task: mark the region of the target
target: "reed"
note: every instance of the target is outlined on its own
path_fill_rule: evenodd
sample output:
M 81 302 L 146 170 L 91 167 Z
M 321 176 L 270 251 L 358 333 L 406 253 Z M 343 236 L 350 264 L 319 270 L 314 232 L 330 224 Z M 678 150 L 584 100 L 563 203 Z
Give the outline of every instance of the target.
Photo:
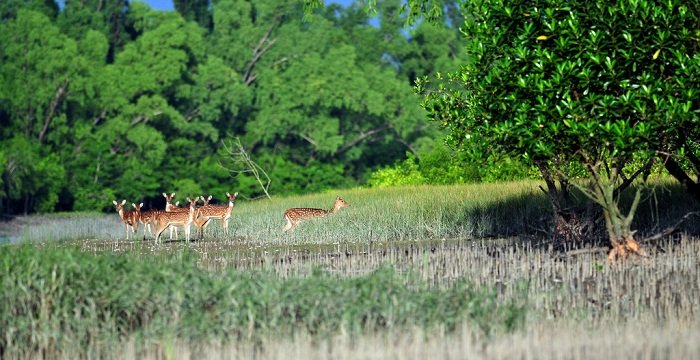
M 264 271 L 240 272 L 234 270 L 218 273 L 203 271 L 187 253 L 179 262 L 146 262 L 127 256 L 115 256 L 111 254 L 92 255 L 72 249 L 55 249 L 51 251 L 26 246 L 4 248 L 0 255 L 0 287 L 4 288 L 0 296 L 0 358 L 23 358 L 65 356 L 78 352 L 100 357 L 116 353 L 121 339 L 138 338 L 147 343 L 173 336 L 179 340 L 193 343 L 213 341 L 259 341 L 265 336 L 290 336 L 297 332 L 326 336 L 343 333 L 356 335 L 390 329 L 394 331 L 415 327 L 428 329 L 439 327 L 451 330 L 464 321 L 473 322 L 478 330 L 488 334 L 494 331 L 513 329 L 524 316 L 524 309 L 516 304 L 502 304 L 496 301 L 496 294 L 490 288 L 473 286 L 466 281 L 461 281 L 448 288 L 434 289 L 416 279 L 409 281 L 390 268 L 381 268 L 366 276 L 341 279 L 316 270 L 308 276 L 283 279 Z
M 434 187 L 428 186 L 381 189 L 361 189 L 252 202 L 239 201 L 234 209 L 227 237 L 215 222 L 202 242 L 173 241 L 158 245 L 151 239 L 126 242 L 118 215 L 49 218 L 48 224 L 35 223 L 24 233 L 31 245 L 0 247 L 0 285 L 5 291 L 0 297 L 0 357 L 72 357 L 160 358 L 191 354 L 201 357 L 318 358 L 359 358 L 373 357 L 424 358 L 426 354 L 452 358 L 469 354 L 479 358 L 598 358 L 691 358 L 698 351 L 700 300 L 700 221 L 687 222 L 679 235 L 646 245 L 651 256 L 648 262 L 630 262 L 615 268 L 606 263 L 605 248 L 568 253 L 551 251 L 539 230 L 546 228 L 549 205 L 534 181 L 513 183 Z M 659 186 L 640 208 L 635 227 L 646 235 L 674 223 L 679 216 L 698 207 L 677 188 L 667 185 Z M 292 207 L 328 207 L 338 193 L 352 205 L 334 215 L 304 222 L 292 233 L 282 233 L 284 209 Z M 107 222 L 104 234 L 95 232 L 100 218 Z

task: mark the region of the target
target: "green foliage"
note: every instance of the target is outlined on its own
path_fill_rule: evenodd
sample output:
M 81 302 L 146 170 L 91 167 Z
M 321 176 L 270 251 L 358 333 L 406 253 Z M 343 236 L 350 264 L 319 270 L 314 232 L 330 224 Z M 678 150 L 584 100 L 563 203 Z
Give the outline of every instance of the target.
M 457 67 L 458 30 L 454 27 L 441 28 L 418 25 L 410 38 L 395 14 L 401 3 L 395 0 L 376 2 L 383 20 L 379 28 L 369 24 L 371 18 L 354 6 L 309 15 L 304 23 L 302 1 L 215 1 L 210 8 L 200 1 L 178 2 L 176 11 L 155 11 L 142 2 L 85 0 L 70 2 L 52 14 L 41 0 L 21 0 L 0 4 L 0 63 L 0 144 L 22 136 L 31 145 L 35 165 L 16 164 L 6 152 L 7 166 L 3 167 L 2 212 L 107 209 L 115 197 L 134 202 L 178 189 L 219 194 L 240 191 L 244 197 L 255 198 L 262 192 L 254 179 L 230 173 L 219 165 L 228 162 L 221 139 L 236 137 L 242 139 L 251 155 L 272 177 L 271 193 L 277 195 L 307 192 L 360 185 L 373 171 L 402 159 L 407 149 L 416 148 L 438 136 L 437 129 L 429 125 L 405 80 L 445 67 Z M 41 177 L 45 182 L 42 187 L 30 186 L 27 179 Z M 9 173 L 10 165 L 19 172 Z
M 697 107 L 697 82 L 692 80 L 697 66 L 697 38 L 691 30 L 698 19 L 698 13 L 678 2 L 661 3 L 622 0 L 613 5 L 608 2 L 573 2 L 564 7 L 554 2 L 535 7 L 526 2 L 507 3 L 485 1 L 471 2 L 465 5 L 465 12 L 472 15 L 462 28 L 469 42 L 467 49 L 472 60 L 469 65 L 440 82 L 437 89 L 430 91 L 422 81 L 416 88 L 427 93 L 425 107 L 432 118 L 450 129 L 453 142 L 467 149 L 476 156 L 504 153 L 534 161 L 559 158 L 592 162 L 602 159 L 604 152 L 617 159 L 665 146 L 669 139 L 655 134 L 674 134 L 698 119 L 691 110 Z M 675 81 L 666 81 L 665 74 L 674 74 Z
M 526 1 L 506 2 L 496 0 L 466 2 L 463 10 L 469 15 L 462 29 L 468 42 L 467 49 L 470 62 L 459 71 L 438 79 L 438 86 L 430 89 L 426 78 L 418 82 L 415 90 L 426 95 L 424 106 L 431 118 L 450 130 L 450 141 L 475 158 L 509 156 L 539 167 L 552 192 L 556 191 L 554 178 L 567 179 L 566 168 L 576 162 L 581 162 L 594 189 L 586 193 L 607 212 L 616 205 L 617 186 L 624 188 L 635 175 L 623 172 L 632 158 L 651 159 L 658 152 L 678 152 L 699 141 L 697 132 L 691 131 L 689 136 L 683 129 L 696 129 L 699 85 L 696 75 L 699 71 L 697 25 L 700 20 L 697 3 L 687 4 L 681 1 L 649 2 L 635 0 L 567 2 L 545 1 L 536 5 Z M 634 216 L 633 209 L 626 219 Z M 612 189 L 599 192 L 604 187 Z
M 43 14 L 51 18 L 55 17 L 58 12 L 58 5 L 56 1 L 52 0 L 7 0 L 0 3 L 0 21 L 4 22 L 16 18 L 17 12 L 21 9 L 32 10 Z
M 4 181 L 4 176 L 6 172 L 7 162 L 6 155 L 5 157 L 5 153 L 1 148 L 0 150 L 0 199 L 2 199 L 6 197 Z
M 21 200 L 25 207 L 17 209 L 28 213 L 30 206 L 42 212 L 49 212 L 54 210 L 61 189 L 65 184 L 65 171 L 59 161 L 59 157 L 54 154 L 42 155 L 40 145 L 35 141 L 28 141 L 25 137 L 17 136 L 0 144 L 4 149 L 4 163 L 2 176 L 4 185 L 4 192 L 10 200 Z
M 509 181 L 537 177 L 537 170 L 526 166 L 521 162 L 509 158 L 491 159 L 487 161 L 479 161 L 469 157 L 465 157 L 462 152 L 456 152 L 447 146 L 439 145 L 428 151 L 419 151 L 419 158 L 411 153 L 407 153 L 407 158 L 398 164 L 373 172 L 368 183 L 374 187 L 429 184 L 434 185 L 463 184 L 483 181 L 484 182 Z
M 427 180 L 420 171 L 415 157 L 413 154 L 409 153 L 406 160 L 398 164 L 388 168 L 378 170 L 372 173 L 369 183 L 372 187 L 400 186 L 405 185 L 417 185 L 426 184 Z
M 525 307 L 498 304 L 494 290 L 474 286 L 463 280 L 446 289 L 432 289 L 417 279 L 407 282 L 391 268 L 383 268 L 365 276 L 341 279 L 319 271 L 306 278 L 293 277 L 282 280 L 272 273 L 227 271 L 219 274 L 199 269 L 191 255 L 182 252 L 180 262 L 143 261 L 127 254 L 119 256 L 110 254 L 94 255 L 66 249 L 41 250 L 30 246 L 5 246 L 0 254 L 0 286 L 5 289 L 0 296 L 0 346 L 4 354 L 22 357 L 55 347 L 68 351 L 80 349 L 84 352 L 103 351 L 122 346 L 121 340 L 139 336 L 146 341 L 159 340 L 171 334 L 180 339 L 192 341 L 223 341 L 241 338 L 259 340 L 266 336 L 290 336 L 300 331 L 321 337 L 343 333 L 361 334 L 386 329 L 398 331 L 415 327 L 425 329 L 440 328 L 451 332 L 465 321 L 474 324 L 487 334 L 495 329 L 512 330 L 512 319 L 524 317 Z

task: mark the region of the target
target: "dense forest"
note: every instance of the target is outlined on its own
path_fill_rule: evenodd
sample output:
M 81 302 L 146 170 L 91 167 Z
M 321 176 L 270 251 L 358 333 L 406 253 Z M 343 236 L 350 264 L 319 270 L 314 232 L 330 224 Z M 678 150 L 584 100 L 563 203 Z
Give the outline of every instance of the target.
M 214 194 L 215 199 L 228 191 L 239 191 L 244 199 L 261 196 L 261 186 L 247 170 L 253 163 L 270 178 L 269 192 L 274 195 L 303 193 L 368 184 L 372 174 L 392 166 L 409 171 L 421 157 L 454 173 L 441 176 L 451 182 L 479 179 L 480 174 L 461 166 L 448 166 L 455 154 L 445 149 L 439 127 L 428 120 L 412 87 L 417 77 L 456 70 L 464 60 L 458 27 L 462 22 L 456 3 L 448 2 L 441 24 L 418 22 L 408 28 L 400 11 L 401 0 L 378 1 L 374 13 L 359 5 L 330 5 L 306 14 L 301 0 L 224 0 L 176 1 L 176 11 L 155 11 L 142 2 L 122 0 L 65 1 L 61 6 L 54 0 L 11 0 L 0 3 L 0 212 L 19 213 L 109 209 L 114 199 L 157 201 L 162 191 L 193 195 Z M 251 162 L 237 161 L 242 149 Z

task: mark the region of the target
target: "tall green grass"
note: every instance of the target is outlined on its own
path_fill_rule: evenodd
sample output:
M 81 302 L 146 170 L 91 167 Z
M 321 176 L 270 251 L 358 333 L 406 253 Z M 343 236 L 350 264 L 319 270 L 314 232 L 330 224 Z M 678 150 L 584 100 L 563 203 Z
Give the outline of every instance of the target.
M 487 237 L 543 237 L 551 227 L 551 206 L 536 180 L 498 183 L 443 186 L 415 186 L 373 189 L 356 189 L 255 201 L 239 200 L 233 210 L 229 226 L 229 236 L 225 235 L 220 221 L 213 221 L 206 231 L 206 238 L 222 241 L 270 246 L 373 243 L 451 238 L 476 239 Z M 25 227 L 21 239 L 34 242 L 76 240 L 125 240 L 124 226 L 115 211 L 107 215 L 66 217 L 40 217 L 35 223 Z M 655 232 L 673 224 L 687 212 L 699 210 L 698 205 L 674 183 L 660 180 L 645 192 L 645 201 L 641 204 L 633 226 L 641 236 Z M 341 195 L 352 205 L 336 214 L 303 222 L 294 232 L 282 233 L 284 222 L 282 214 L 289 207 L 303 207 L 330 208 L 336 195 Z M 686 223 L 684 230 L 700 234 L 700 221 Z M 136 237 L 139 242 L 143 237 L 143 226 Z M 181 246 L 180 241 L 167 246 Z M 123 246 L 129 247 L 129 242 L 123 242 Z M 185 238 L 181 230 L 179 239 Z
M 186 342 L 231 341 L 238 340 L 259 341 L 265 336 L 290 336 L 299 332 L 320 336 L 328 336 L 341 333 L 360 334 L 388 329 L 394 331 L 412 328 L 432 329 L 438 327 L 449 330 L 466 321 L 487 334 L 495 330 L 511 330 L 524 320 L 524 308 L 516 303 L 504 304 L 497 301 L 495 291 L 471 285 L 465 280 L 445 289 L 432 289 L 418 279 L 407 282 L 391 268 L 384 268 L 362 277 L 339 279 L 317 270 L 311 276 L 282 279 L 266 271 L 247 272 L 229 271 L 214 273 L 199 269 L 192 257 L 185 256 L 178 262 L 141 261 L 128 255 L 118 256 L 109 254 L 93 255 L 66 248 L 47 251 L 27 246 L 15 247 L 5 246 L 0 253 L 0 353 L 0 358 L 85 355 L 100 357 L 114 354 L 125 339 L 143 339 L 142 344 L 172 337 Z
M 468 186 L 417 186 L 377 189 L 358 189 L 329 193 L 277 199 L 268 202 L 240 203 L 233 211 L 234 235 L 244 239 L 282 245 L 308 243 L 321 244 L 325 243 L 382 242 L 457 237 L 467 238 L 524 233 L 532 230 L 527 228 L 533 217 L 539 219 L 547 210 L 546 200 L 532 183 L 481 184 Z M 294 232 L 282 234 L 281 229 L 284 222 L 282 215 L 285 209 L 292 207 L 305 207 L 330 208 L 336 194 L 342 195 L 351 205 L 335 214 L 325 217 L 302 222 Z M 212 232 L 212 236 L 220 236 L 219 232 Z
M 106 234 L 86 237 L 80 227 L 99 227 L 92 217 L 70 218 L 32 226 L 34 246 L 0 246 L 0 284 L 5 292 L 0 298 L 1 352 L 9 357 L 118 357 L 125 345 L 134 357 L 171 357 L 177 353 L 203 354 L 198 347 L 234 351 L 237 357 L 276 356 L 285 344 L 302 352 L 296 358 L 356 351 L 355 346 L 384 346 L 388 351 L 375 354 L 423 354 L 421 346 L 464 349 L 491 354 L 513 354 L 505 339 L 511 339 L 534 358 L 561 358 L 563 354 L 600 354 L 572 349 L 584 338 L 647 336 L 648 344 L 607 342 L 605 349 L 662 357 L 693 354 L 693 339 L 700 331 L 699 244 L 692 236 L 682 235 L 663 241 L 645 244 L 651 256 L 647 263 L 632 261 L 620 267 L 607 266 L 605 249 L 579 253 L 549 252 L 537 236 L 548 223 L 549 205 L 535 182 L 433 187 L 429 186 L 354 190 L 252 202 L 238 202 L 226 237 L 218 223 L 211 226 L 204 241 L 183 242 L 124 241 L 123 225 L 116 214 L 107 215 Z M 634 228 L 644 235 L 667 226 L 698 206 L 675 186 L 662 186 L 641 205 Z M 352 205 L 335 215 L 302 223 L 294 233 L 281 233 L 285 208 L 302 206 L 329 208 L 338 193 Z M 557 328 L 567 343 L 547 354 L 522 345 L 556 333 Z M 405 336 L 430 336 L 414 348 L 401 344 Z M 688 221 L 682 230 L 698 235 L 700 222 Z M 323 353 L 323 338 L 338 343 Z M 673 339 L 656 334 L 655 330 L 675 334 Z M 677 346 L 669 352 L 654 346 Z M 227 357 L 225 353 L 213 352 L 211 357 Z M 428 351 L 453 357 L 452 352 Z

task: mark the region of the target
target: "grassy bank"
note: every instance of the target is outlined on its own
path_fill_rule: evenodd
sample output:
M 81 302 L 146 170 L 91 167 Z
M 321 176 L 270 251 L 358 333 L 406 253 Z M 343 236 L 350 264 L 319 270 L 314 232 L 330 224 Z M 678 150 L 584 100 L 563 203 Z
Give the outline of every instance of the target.
M 542 237 L 551 227 L 551 206 L 535 180 L 514 182 L 449 186 L 420 186 L 374 189 L 356 189 L 301 196 L 277 198 L 270 200 L 251 201 L 239 200 L 234 208 L 229 226 L 230 234 L 225 237 L 220 221 L 215 221 L 207 229 L 207 238 L 270 246 L 374 243 L 440 239 L 447 238 L 480 239 L 486 237 Z M 125 240 L 124 226 L 115 212 L 106 215 L 60 216 L 45 216 L 24 227 L 19 235 L 21 240 L 34 242 L 84 240 Z M 653 233 L 673 224 L 688 211 L 698 211 L 698 205 L 673 182 L 659 180 L 646 191 L 633 226 L 641 237 Z M 352 206 L 334 215 L 303 223 L 292 233 L 282 233 L 284 210 L 291 207 L 314 207 L 327 209 L 331 207 L 336 194 L 342 195 Z M 700 233 L 700 222 L 686 222 L 683 229 L 692 233 Z M 142 227 L 136 239 L 144 237 Z M 220 201 L 223 194 L 213 194 Z M 146 239 L 153 240 L 149 233 Z M 184 237 L 181 230 L 180 239 Z
M 546 228 L 550 209 L 536 182 L 458 186 L 347 190 L 340 193 L 352 206 L 334 215 L 301 224 L 294 233 L 281 233 L 283 210 L 292 206 L 329 208 L 337 192 L 236 204 L 229 229 L 233 232 L 226 237 L 216 222 L 202 242 L 123 240 L 124 229 L 116 214 L 48 217 L 22 230 L 27 246 L 0 246 L 0 331 L 0 350 L 4 358 L 51 357 L 182 358 L 377 358 L 474 357 L 497 358 L 691 358 L 698 351 L 700 300 L 700 221 L 687 221 L 679 235 L 645 245 L 652 257 L 646 262 L 631 262 L 617 268 L 607 265 L 605 249 L 568 253 L 550 251 L 540 231 Z M 643 236 L 668 226 L 697 206 L 676 187 L 661 183 L 641 205 L 634 228 Z

